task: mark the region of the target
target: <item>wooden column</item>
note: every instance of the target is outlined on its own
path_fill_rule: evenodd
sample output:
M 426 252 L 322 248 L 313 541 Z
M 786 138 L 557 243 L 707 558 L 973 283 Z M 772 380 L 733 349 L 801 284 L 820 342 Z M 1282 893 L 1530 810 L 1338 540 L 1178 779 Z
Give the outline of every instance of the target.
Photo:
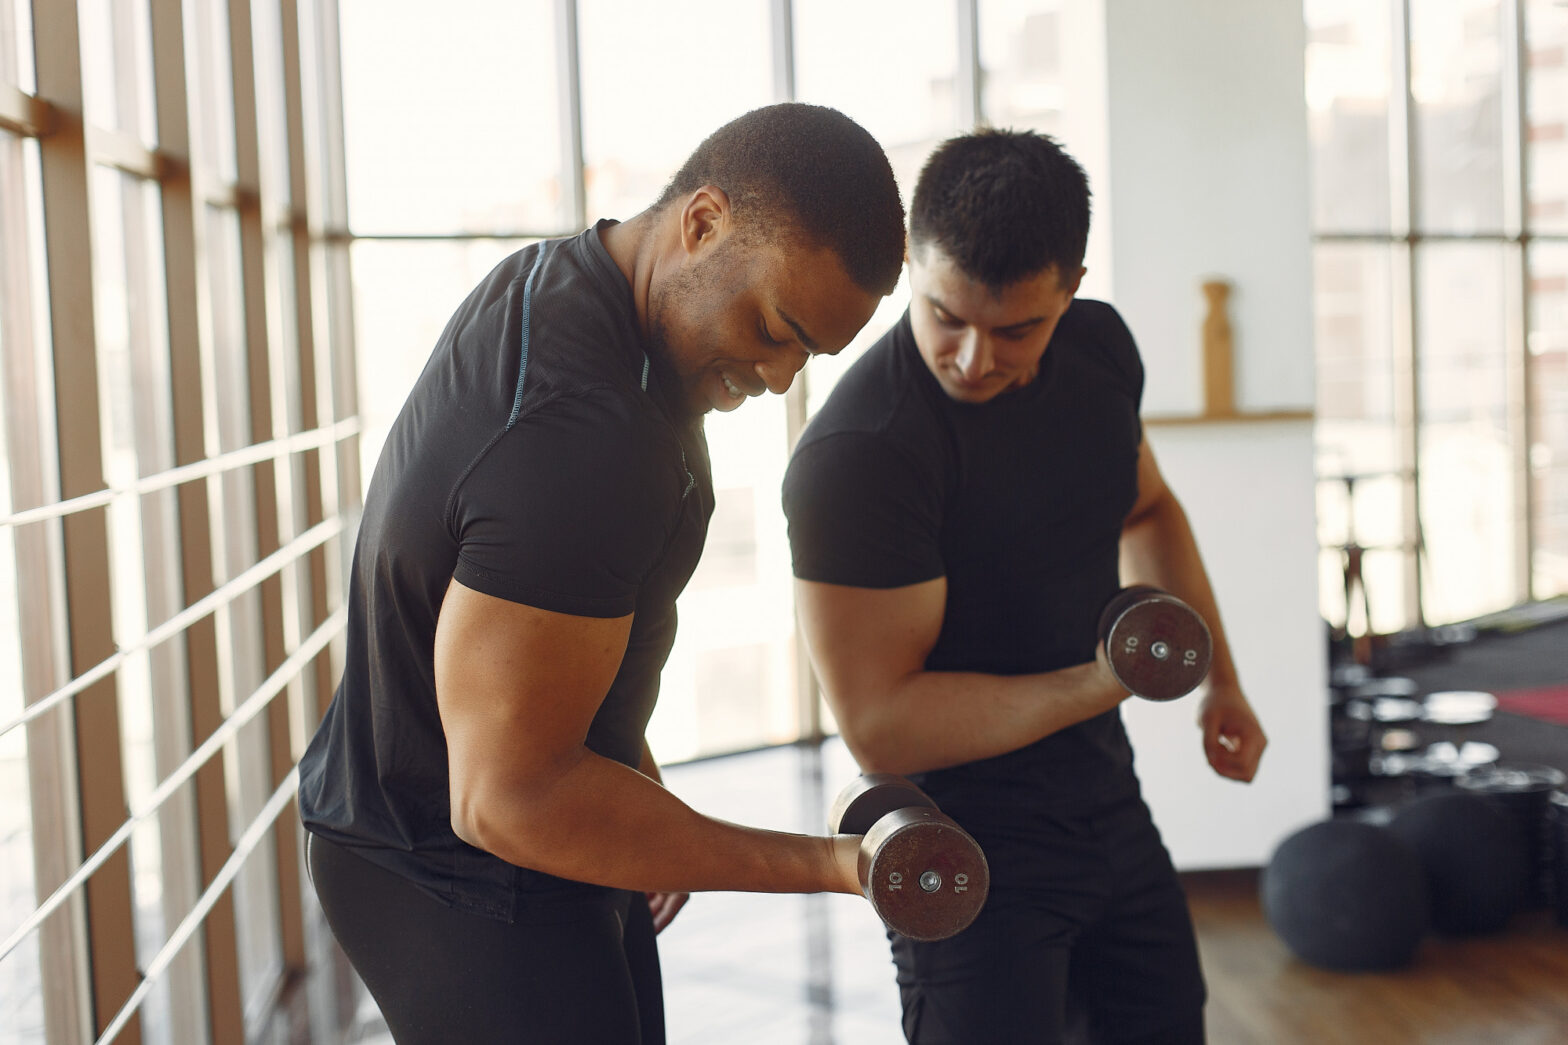
M 195 304 L 200 296 L 198 273 L 203 263 L 202 212 L 205 205 L 195 190 L 189 120 L 190 78 L 187 74 L 183 4 L 155 2 L 150 10 L 160 148 L 181 161 L 161 182 L 166 287 L 176 464 L 188 465 L 207 457 L 205 431 L 207 422 L 200 324 Z M 200 946 L 205 959 L 209 1029 L 213 1042 L 245 1040 L 237 955 L 237 936 L 232 892 L 225 892 L 204 920 Z M 193 743 L 203 742 L 223 721 L 216 623 L 210 615 L 188 628 L 184 640 Z M 187 606 L 214 590 L 211 512 L 207 482 L 190 482 L 178 487 L 182 589 Z M 200 874 L 203 887 L 213 880 L 231 851 L 226 782 L 221 757 L 200 768 L 195 779 Z
M 61 497 L 67 499 L 104 489 L 89 215 L 89 162 L 82 119 L 83 95 L 77 5 L 71 0 L 36 0 L 34 21 L 39 95 L 52 101 L 60 115 L 53 133 L 41 141 L 43 202 Z M 117 684 L 111 675 L 75 697 L 74 719 L 83 848 L 90 852 L 101 846 L 126 820 Z M 63 520 L 70 674 L 81 675 L 114 653 L 106 508 L 76 512 Z M 86 885 L 94 1024 L 101 1031 L 139 983 L 134 946 L 134 914 L 128 849 L 122 846 Z M 119 1040 L 126 1043 L 140 1042 L 140 1024 L 128 1028 Z

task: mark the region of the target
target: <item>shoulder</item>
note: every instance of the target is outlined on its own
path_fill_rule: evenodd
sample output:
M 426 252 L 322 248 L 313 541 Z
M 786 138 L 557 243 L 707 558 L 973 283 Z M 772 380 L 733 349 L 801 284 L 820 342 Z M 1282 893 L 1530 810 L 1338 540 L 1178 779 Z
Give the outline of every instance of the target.
M 1133 335 L 1117 309 L 1109 303 L 1093 299 L 1076 298 L 1059 323 L 1057 335 L 1069 338 L 1079 346 L 1086 356 L 1107 369 L 1133 392 L 1141 392 L 1144 375 L 1143 363 Z
M 541 399 L 524 412 L 480 456 L 455 487 L 448 509 L 449 528 L 460 547 L 457 579 L 489 595 L 546 609 L 592 616 L 616 616 L 631 611 L 637 588 L 655 566 L 679 522 L 691 483 L 676 434 L 634 400 L 613 387 L 595 386 Z
M 679 439 L 644 395 L 635 396 L 614 384 L 585 386 L 532 399 L 513 424 L 503 431 L 455 491 L 459 500 L 507 504 L 512 511 L 536 515 L 552 510 L 571 518 L 583 513 L 607 512 L 654 520 L 677 513 L 689 480 Z
M 549 458 L 568 476 L 576 467 L 595 469 L 593 474 L 616 478 L 618 485 L 633 489 L 654 485 L 679 471 L 683 454 L 677 434 L 648 395 L 619 381 L 581 385 L 570 391 L 551 394 L 529 404 L 519 415 L 516 423 L 503 441 L 509 454 Z

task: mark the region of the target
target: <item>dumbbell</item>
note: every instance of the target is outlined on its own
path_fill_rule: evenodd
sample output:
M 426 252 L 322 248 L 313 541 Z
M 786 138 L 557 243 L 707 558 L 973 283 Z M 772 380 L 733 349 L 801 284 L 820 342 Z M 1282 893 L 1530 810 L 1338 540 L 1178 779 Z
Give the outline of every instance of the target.
M 1098 634 L 1105 647 L 1108 663 L 1118 682 L 1132 694 L 1153 701 L 1174 700 L 1192 691 L 1206 678 L 1212 659 L 1212 637 L 1202 617 L 1182 600 L 1156 587 L 1141 585 L 1122 589 L 1108 601 L 1099 618 Z
M 989 868 L 981 847 L 912 782 L 897 775 L 876 773 L 857 778 L 838 794 L 828 818 L 831 832 L 863 835 L 858 857 L 858 876 L 862 891 L 887 926 L 906 938 L 925 941 L 943 939 L 964 930 L 975 918 L 986 901 L 989 882 Z

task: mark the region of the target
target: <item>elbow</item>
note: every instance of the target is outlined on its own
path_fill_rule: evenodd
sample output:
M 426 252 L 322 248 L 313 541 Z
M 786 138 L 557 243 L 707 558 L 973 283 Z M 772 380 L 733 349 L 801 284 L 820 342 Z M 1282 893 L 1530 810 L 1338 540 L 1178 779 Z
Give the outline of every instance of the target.
M 885 773 L 904 775 L 930 768 L 918 764 L 905 730 L 900 727 L 899 716 L 892 714 L 879 714 L 874 707 L 862 705 L 853 709 L 835 703 L 834 710 L 840 735 L 862 773 Z
M 536 857 L 531 843 L 541 835 L 540 794 L 493 780 L 453 778 L 449 791 L 450 824 L 453 831 L 462 842 L 514 864 L 532 867 Z
M 487 852 L 493 852 L 487 841 L 486 822 L 481 801 L 473 786 L 460 786 L 455 779 L 449 791 L 450 823 L 452 830 L 460 840 L 469 845 Z
M 448 804 L 450 828 L 462 842 L 515 864 L 533 867 L 557 823 L 553 810 L 561 794 L 556 786 L 571 764 L 545 760 L 505 760 L 449 746 Z

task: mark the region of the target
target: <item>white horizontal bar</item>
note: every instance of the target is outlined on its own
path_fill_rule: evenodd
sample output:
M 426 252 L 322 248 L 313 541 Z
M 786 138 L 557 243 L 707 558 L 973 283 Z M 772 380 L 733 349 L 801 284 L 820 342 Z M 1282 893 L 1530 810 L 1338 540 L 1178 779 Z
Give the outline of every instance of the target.
M 28 705 L 22 713 L 0 727 L 0 737 L 57 707 L 111 673 L 132 655 L 151 648 L 182 632 L 192 624 L 255 587 L 263 580 L 340 533 L 344 527 L 341 517 L 334 517 L 316 525 L 149 632 L 134 643 L 118 649 L 106 659 L 51 693 Z
M 154 814 L 164 801 L 193 776 L 238 730 L 261 712 L 268 704 L 333 638 L 346 622 L 347 610 L 340 607 L 248 698 L 154 790 L 142 808 L 135 812 L 0 945 L 0 961 L 4 960 L 24 939 L 67 900 L 71 894 L 102 866 L 129 837 L 136 826 Z
M 239 839 L 234 850 L 189 913 L 178 925 L 165 943 L 142 970 L 142 980 L 105 1030 L 93 1045 L 104 1045 L 113 1040 L 135 1013 L 155 982 L 199 928 L 206 916 L 235 877 L 243 864 L 273 825 L 298 788 L 297 766 L 288 775 Z
M 119 497 L 146 494 L 267 460 L 335 443 L 358 433 L 361 427 L 360 418 L 354 417 L 332 425 L 257 444 L 145 477 L 123 487 L 109 488 L 51 504 L 28 509 L 0 518 L 0 526 L 19 526 L 61 517 L 108 504 Z

